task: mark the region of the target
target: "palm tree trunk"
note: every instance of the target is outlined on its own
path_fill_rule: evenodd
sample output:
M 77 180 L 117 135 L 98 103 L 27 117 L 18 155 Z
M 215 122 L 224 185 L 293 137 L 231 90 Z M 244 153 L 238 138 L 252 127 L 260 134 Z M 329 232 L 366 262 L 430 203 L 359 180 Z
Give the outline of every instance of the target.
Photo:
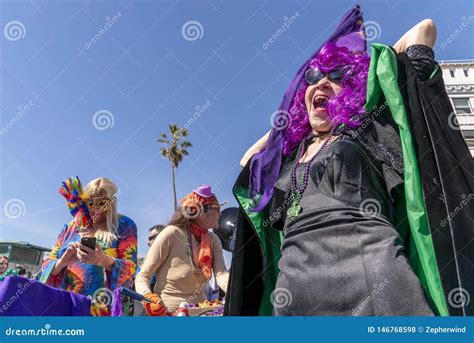
M 175 174 L 175 168 L 173 164 L 172 165 L 172 184 L 173 188 L 174 202 L 174 211 L 176 211 L 177 207 L 177 198 L 176 191 Z

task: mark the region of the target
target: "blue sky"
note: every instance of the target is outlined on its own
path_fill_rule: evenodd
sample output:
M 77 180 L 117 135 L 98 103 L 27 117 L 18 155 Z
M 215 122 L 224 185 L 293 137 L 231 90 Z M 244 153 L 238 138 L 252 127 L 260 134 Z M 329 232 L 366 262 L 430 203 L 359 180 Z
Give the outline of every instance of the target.
M 0 240 L 22 240 L 48 247 L 52 245 L 63 224 L 71 219 L 63 200 L 57 191 L 62 181 L 77 174 L 84 182 L 102 176 L 111 178 L 119 187 L 119 211 L 133 219 L 139 227 L 139 256 L 146 253 L 146 232 L 153 224 L 167 222 L 172 212 L 171 172 L 169 163 L 160 157 L 157 137 L 172 123 L 188 125 L 193 148 L 177 170 L 177 192 L 180 197 L 200 184 L 210 183 L 220 199 L 236 205 L 230 190 L 240 170 L 239 160 L 247 148 L 270 128 L 270 118 L 297 68 L 333 31 L 341 15 L 357 2 L 347 1 L 59 1 L 2 1 L 0 10 L 2 32 L 0 49 L 1 173 L 0 203 L 1 207 Z M 438 60 L 473 59 L 474 55 L 474 10 L 472 1 L 403 1 L 360 1 L 366 22 L 370 21 L 376 31 L 372 42 L 392 44 L 408 29 L 424 18 L 433 18 L 439 30 L 435 51 Z M 285 22 L 289 23 L 283 33 L 270 43 L 270 39 Z

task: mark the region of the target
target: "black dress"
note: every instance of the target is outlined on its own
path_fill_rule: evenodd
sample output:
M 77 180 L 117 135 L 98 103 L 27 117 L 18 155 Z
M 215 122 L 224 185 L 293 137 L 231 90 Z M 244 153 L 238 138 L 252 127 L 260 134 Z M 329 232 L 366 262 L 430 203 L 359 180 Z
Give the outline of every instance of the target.
M 363 146 L 350 137 L 343 135 L 326 147 L 311 164 L 309 182 L 301 200 L 302 212 L 292 220 L 285 215 L 289 202 L 290 177 L 294 156 L 284 163 L 276 188 L 276 193 L 270 211 L 284 214 L 272 226 L 283 228 L 284 236 L 279 263 L 280 272 L 273 295 L 274 315 L 411 315 L 433 315 L 417 277 L 410 266 L 404 253 L 403 242 L 395 227 L 395 210 L 388 194 L 380 165 L 371 161 Z M 297 171 L 298 179 L 303 170 L 304 164 L 299 164 Z

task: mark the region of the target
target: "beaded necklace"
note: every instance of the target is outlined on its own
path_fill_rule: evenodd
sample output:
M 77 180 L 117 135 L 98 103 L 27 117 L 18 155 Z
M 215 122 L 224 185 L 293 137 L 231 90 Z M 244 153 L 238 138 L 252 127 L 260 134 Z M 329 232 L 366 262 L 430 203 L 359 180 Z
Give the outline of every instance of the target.
M 308 184 L 310 166 L 313 161 L 326 146 L 327 146 L 334 134 L 334 130 L 332 130 L 319 149 L 314 155 L 306 164 L 303 172 L 298 181 L 296 176 L 298 164 L 304 152 L 305 148 L 305 139 L 302 140 L 298 148 L 295 161 L 294 162 L 291 173 L 290 194 L 290 198 L 293 202 L 287 212 L 289 219 L 295 219 L 301 213 L 302 209 L 300 201 L 306 188 Z
M 191 234 L 192 235 L 189 229 L 187 229 L 187 234 L 186 236 L 187 240 L 187 244 L 186 248 L 188 257 L 190 261 L 191 267 L 192 265 L 192 270 L 195 275 L 199 275 L 203 273 L 201 268 L 196 265 L 193 256 L 192 238 Z

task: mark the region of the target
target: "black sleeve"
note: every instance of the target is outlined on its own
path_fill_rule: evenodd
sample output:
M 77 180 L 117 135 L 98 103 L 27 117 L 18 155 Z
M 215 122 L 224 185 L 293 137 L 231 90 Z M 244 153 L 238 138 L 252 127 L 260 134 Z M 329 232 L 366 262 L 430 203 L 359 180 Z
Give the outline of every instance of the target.
M 405 50 L 406 54 L 411 61 L 417 73 L 420 80 L 425 81 L 429 79 L 433 72 L 436 66 L 436 63 L 434 59 L 434 51 L 429 47 L 425 45 L 419 44 L 411 45 Z

